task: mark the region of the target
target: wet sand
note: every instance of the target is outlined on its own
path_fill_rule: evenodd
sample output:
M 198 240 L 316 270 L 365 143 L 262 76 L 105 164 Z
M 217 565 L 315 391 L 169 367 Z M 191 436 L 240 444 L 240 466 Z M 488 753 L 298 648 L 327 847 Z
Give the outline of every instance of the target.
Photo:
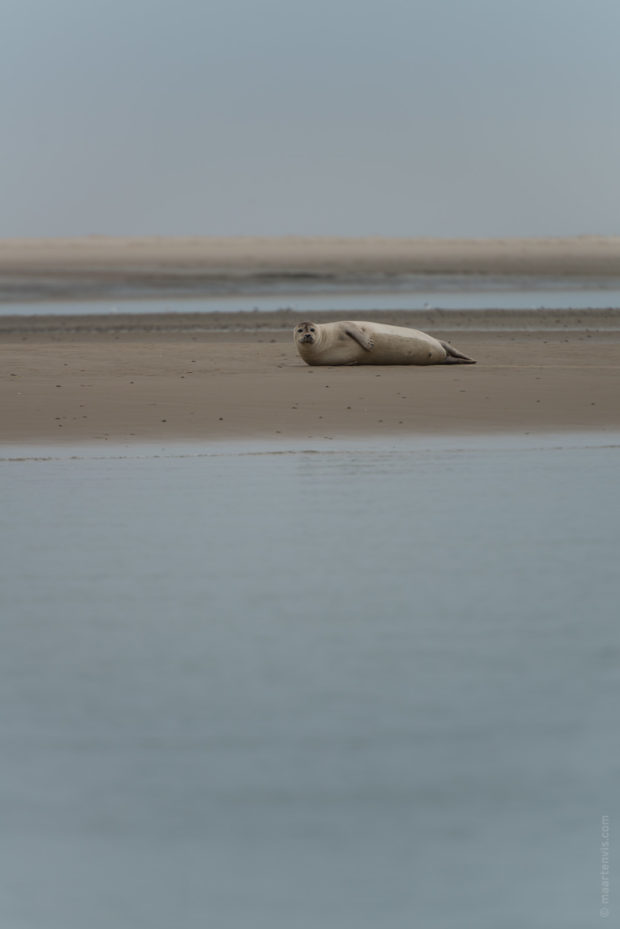
M 620 310 L 596 318 L 569 312 L 538 313 L 538 329 L 532 329 L 530 314 L 487 311 L 483 327 L 460 316 L 460 325 L 422 326 L 478 360 L 476 366 L 308 367 L 297 357 L 287 314 L 272 314 L 269 327 L 258 313 L 223 321 L 234 328 L 223 329 L 220 314 L 200 314 L 200 318 L 163 314 L 152 317 L 6 317 L 0 330 L 0 442 L 7 444 L 54 442 L 217 441 L 236 439 L 312 439 L 447 433 L 461 434 L 507 432 L 523 433 L 591 430 L 620 431 Z M 424 313 L 381 315 L 386 320 L 419 326 Z

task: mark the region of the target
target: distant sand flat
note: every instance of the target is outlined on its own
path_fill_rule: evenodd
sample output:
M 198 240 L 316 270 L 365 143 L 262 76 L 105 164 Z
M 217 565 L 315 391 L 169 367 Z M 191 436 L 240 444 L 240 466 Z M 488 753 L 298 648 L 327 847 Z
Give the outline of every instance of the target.
M 488 273 L 499 274 L 620 275 L 620 237 L 527 238 L 479 239 L 286 237 L 272 238 L 245 237 L 227 238 L 209 237 L 113 238 L 89 236 L 70 239 L 28 239 L 0 240 L 0 275 L 91 274 L 112 275 L 217 274 L 226 273 L 337 274 Z

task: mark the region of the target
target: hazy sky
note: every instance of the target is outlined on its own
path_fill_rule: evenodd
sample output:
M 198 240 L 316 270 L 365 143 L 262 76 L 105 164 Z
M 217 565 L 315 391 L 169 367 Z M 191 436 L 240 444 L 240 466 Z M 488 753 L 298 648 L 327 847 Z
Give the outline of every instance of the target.
M 0 237 L 93 234 L 297 234 L 473 236 L 620 233 L 620 0 L 168 0 L 0 0 L 1 173 Z

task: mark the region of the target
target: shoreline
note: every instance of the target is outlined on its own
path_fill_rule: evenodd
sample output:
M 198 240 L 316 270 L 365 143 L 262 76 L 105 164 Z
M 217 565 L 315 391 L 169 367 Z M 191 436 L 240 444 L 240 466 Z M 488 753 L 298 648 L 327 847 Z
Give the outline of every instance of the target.
M 93 441 L 29 441 L 17 443 L 0 443 L 0 462 L 90 460 L 139 460 L 145 458 L 211 458 L 231 455 L 252 457 L 257 456 L 332 454 L 361 451 L 382 454 L 388 451 L 467 451 L 484 449 L 487 445 L 505 450 L 512 448 L 587 448 L 591 447 L 620 448 L 620 430 L 603 431 L 586 429 L 578 431 L 530 432 L 417 433 L 408 435 L 399 434 L 376 436 L 371 434 L 342 438 L 305 439 L 301 438 L 248 438 L 238 437 L 220 441 L 172 439 L 164 442 L 151 440 L 143 441 L 97 443 Z

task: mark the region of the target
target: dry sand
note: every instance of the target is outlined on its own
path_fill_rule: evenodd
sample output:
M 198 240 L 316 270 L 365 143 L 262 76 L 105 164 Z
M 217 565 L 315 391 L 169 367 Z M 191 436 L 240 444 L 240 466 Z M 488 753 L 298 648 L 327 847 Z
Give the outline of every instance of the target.
M 534 313 L 495 311 L 458 313 L 420 312 L 381 314 L 381 320 L 419 327 L 448 340 L 479 361 L 476 366 L 308 368 L 299 360 L 291 338 L 295 318 L 289 313 L 228 315 L 222 314 L 92 317 L 0 317 L 0 442 L 7 443 L 271 439 L 311 439 L 424 433 L 527 432 L 589 430 L 620 431 L 620 309 L 606 311 Z M 0 287 L 20 299 L 33 289 L 46 296 L 61 284 L 75 293 L 85 286 L 103 289 L 113 280 L 170 287 L 186 274 L 196 282 L 214 274 L 229 282 L 236 275 L 274 274 L 353 275 L 440 272 L 612 275 L 620 270 L 620 239 L 528 240 L 461 242 L 422 240 L 254 240 L 250 239 L 116 240 L 89 238 L 85 240 L 0 242 Z
M 0 239 L 0 274 L 25 272 L 29 274 L 52 272 L 72 274 L 91 271 L 112 274 L 136 271 L 149 272 L 284 272 L 348 273 L 369 271 L 381 273 L 450 272 L 565 274 L 620 274 L 620 236 L 604 237 L 592 236 L 532 238 L 456 239 L 363 237 L 359 238 L 316 237 L 147 237 L 143 238 L 88 236 L 72 239 Z
M 4 443 L 204 440 L 348 437 L 368 435 L 408 435 L 419 433 L 530 432 L 580 430 L 620 431 L 620 330 L 589 331 L 556 326 L 554 330 L 433 330 L 479 361 L 475 366 L 307 368 L 297 356 L 290 330 L 220 331 L 136 330 L 27 332 L 27 327 L 4 334 L 0 340 L 0 440 Z

